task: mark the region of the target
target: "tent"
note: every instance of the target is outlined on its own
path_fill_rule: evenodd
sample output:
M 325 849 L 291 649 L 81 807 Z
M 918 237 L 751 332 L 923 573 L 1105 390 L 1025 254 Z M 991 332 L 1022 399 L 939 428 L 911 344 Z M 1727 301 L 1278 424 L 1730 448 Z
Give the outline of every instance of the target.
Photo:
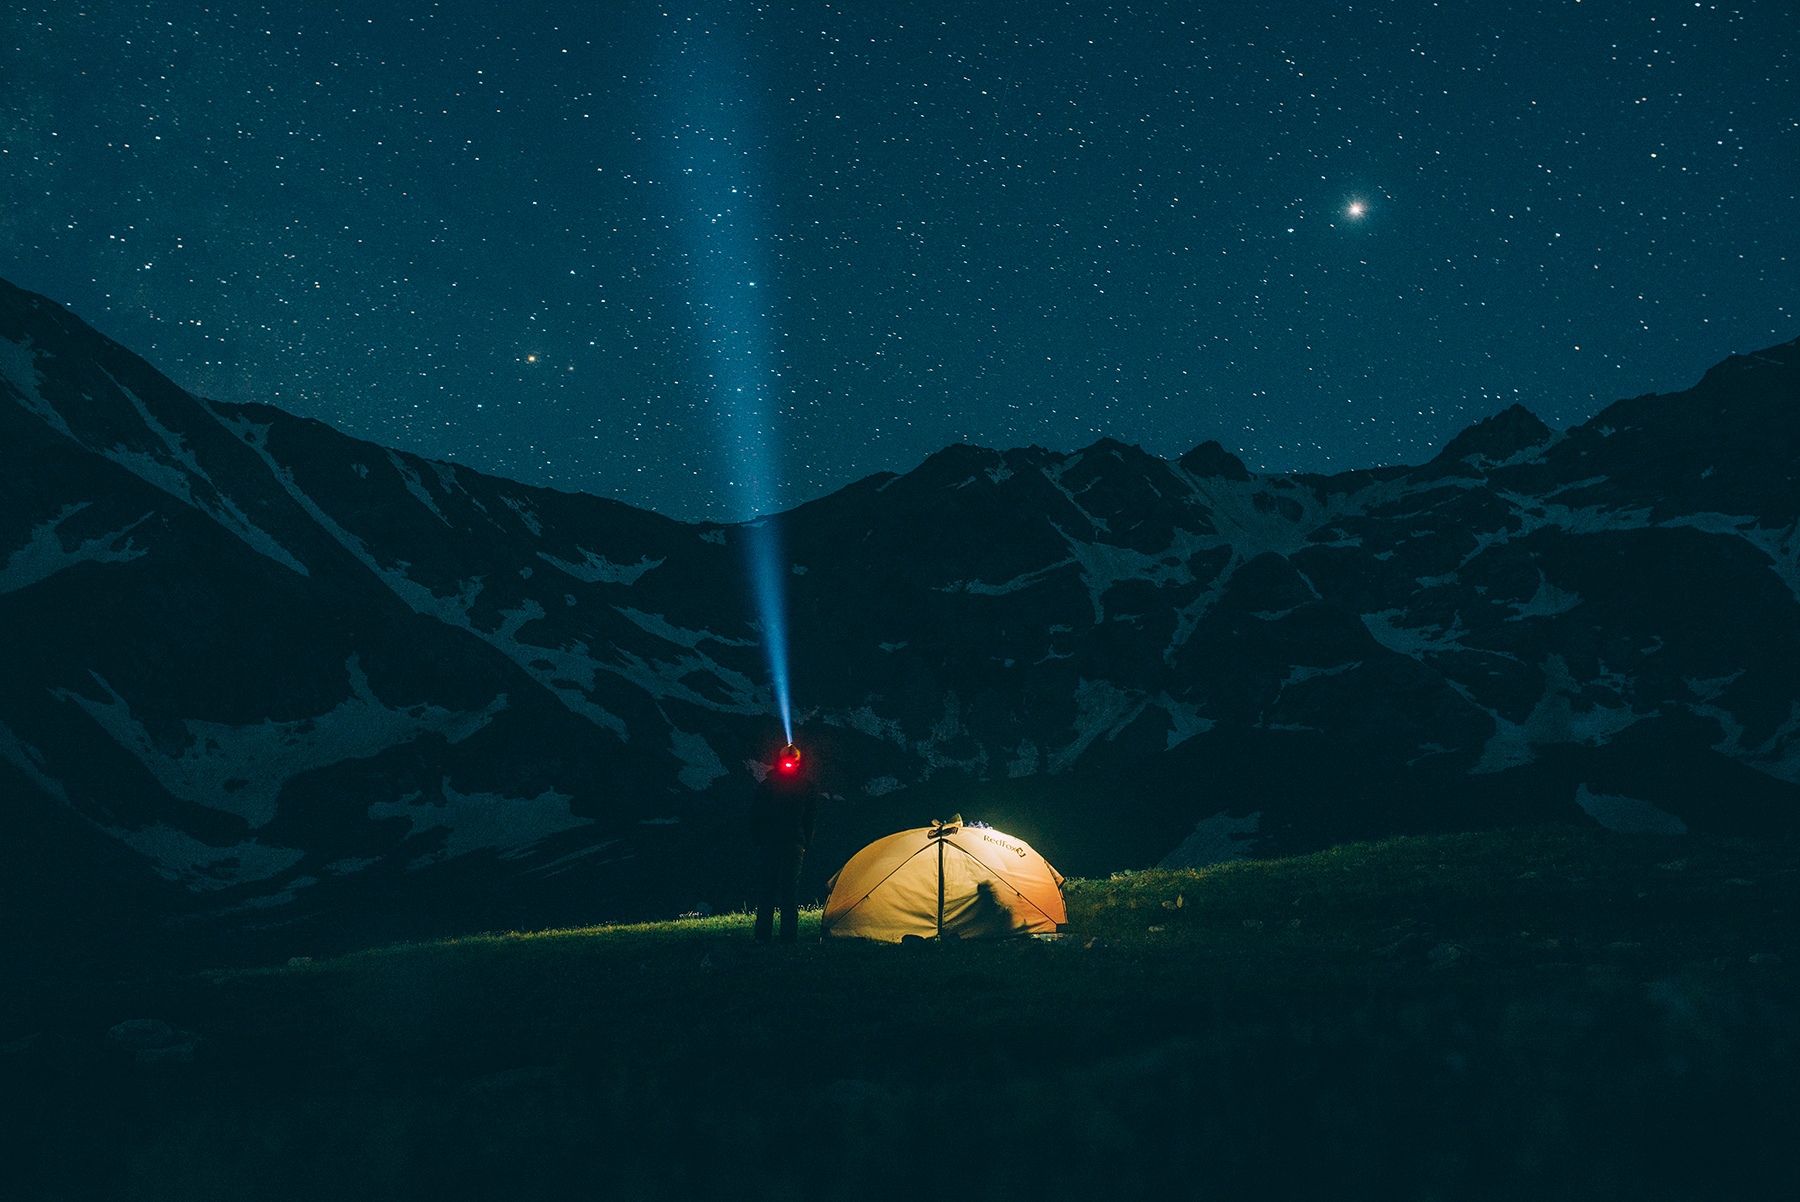
M 824 934 L 896 942 L 908 935 L 962 938 L 989 938 L 1055 932 L 1068 921 L 1060 887 L 1064 878 L 1025 842 L 979 823 L 963 824 L 958 818 L 890 835 L 863 848 L 832 879 L 823 917 Z

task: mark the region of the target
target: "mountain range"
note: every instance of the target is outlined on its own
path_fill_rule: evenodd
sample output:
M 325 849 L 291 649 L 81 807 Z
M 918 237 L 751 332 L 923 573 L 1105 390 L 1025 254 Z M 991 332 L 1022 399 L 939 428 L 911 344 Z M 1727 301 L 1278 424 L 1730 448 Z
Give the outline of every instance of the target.
M 1170 461 L 1109 439 L 1072 453 L 951 445 L 908 473 L 872 476 L 775 518 L 786 546 L 797 731 L 828 793 L 804 891 L 812 893 L 868 838 L 959 810 L 1027 839 L 1069 875 L 1298 852 L 1353 838 L 1561 820 L 1649 834 L 1788 832 L 1800 810 L 1800 341 L 1726 359 L 1686 391 L 1623 400 L 1563 432 L 1516 406 L 1462 431 L 1430 463 L 1325 474 L 1258 475 L 1214 441 Z M 48 299 L 0 283 L 0 882 L 16 954 L 274 954 L 465 930 L 639 917 L 741 905 L 749 891 L 742 817 L 761 764 L 781 740 L 744 569 L 746 526 L 680 522 L 610 500 L 538 488 L 372 444 L 273 407 L 197 398 Z

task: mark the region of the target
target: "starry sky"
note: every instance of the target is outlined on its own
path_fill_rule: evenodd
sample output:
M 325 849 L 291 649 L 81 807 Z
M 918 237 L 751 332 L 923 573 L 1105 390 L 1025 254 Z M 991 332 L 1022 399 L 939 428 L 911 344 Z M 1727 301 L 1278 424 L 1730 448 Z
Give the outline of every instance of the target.
M 549 486 L 615 497 L 686 519 L 729 519 L 800 503 L 877 470 L 905 470 L 952 441 L 1074 449 L 1107 435 L 1169 457 L 1215 437 L 1257 469 L 1329 471 L 1427 458 L 1458 429 L 1517 400 L 1560 427 L 1625 396 L 1684 388 L 1717 359 L 1800 335 L 1800 30 L 1788 2 L 1283 3 L 613 4 L 473 0 L 337 5 L 25 0 L 0 13 L 0 276 L 53 297 L 202 395 L 273 403 L 380 442 Z

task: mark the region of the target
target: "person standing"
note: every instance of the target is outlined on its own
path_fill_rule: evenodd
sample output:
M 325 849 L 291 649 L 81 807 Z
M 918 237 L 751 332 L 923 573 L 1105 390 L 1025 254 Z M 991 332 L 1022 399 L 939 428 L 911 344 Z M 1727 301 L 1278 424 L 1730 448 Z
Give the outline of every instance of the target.
M 814 832 L 818 806 L 818 794 L 796 744 L 785 746 L 756 790 L 750 812 L 750 833 L 758 857 L 757 910 L 754 932 L 758 943 L 769 943 L 774 932 L 774 913 L 778 907 L 781 915 L 780 939 L 785 943 L 796 942 L 798 931 L 797 897 L 800 872 Z

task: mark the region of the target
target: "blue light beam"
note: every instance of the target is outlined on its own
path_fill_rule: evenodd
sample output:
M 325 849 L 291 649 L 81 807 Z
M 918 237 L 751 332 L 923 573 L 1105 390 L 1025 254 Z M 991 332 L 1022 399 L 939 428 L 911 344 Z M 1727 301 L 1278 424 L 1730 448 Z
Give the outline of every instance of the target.
M 776 511 L 780 464 L 774 428 L 781 388 L 774 337 L 773 295 L 756 211 L 758 194 L 753 186 L 752 88 L 731 49 L 745 38 L 729 22 L 696 17 L 680 21 L 674 49 L 674 161 L 689 211 L 680 223 L 685 234 L 691 308 L 711 367 L 705 401 L 722 436 L 725 488 L 720 503 L 724 519 L 744 523 L 739 529 L 777 710 L 789 743 L 793 740 L 785 592 L 787 568 Z
M 743 528 L 748 570 L 762 627 L 763 639 L 775 701 L 788 744 L 794 742 L 788 662 L 788 637 L 786 620 L 784 556 L 779 527 L 774 518 L 749 524 Z

